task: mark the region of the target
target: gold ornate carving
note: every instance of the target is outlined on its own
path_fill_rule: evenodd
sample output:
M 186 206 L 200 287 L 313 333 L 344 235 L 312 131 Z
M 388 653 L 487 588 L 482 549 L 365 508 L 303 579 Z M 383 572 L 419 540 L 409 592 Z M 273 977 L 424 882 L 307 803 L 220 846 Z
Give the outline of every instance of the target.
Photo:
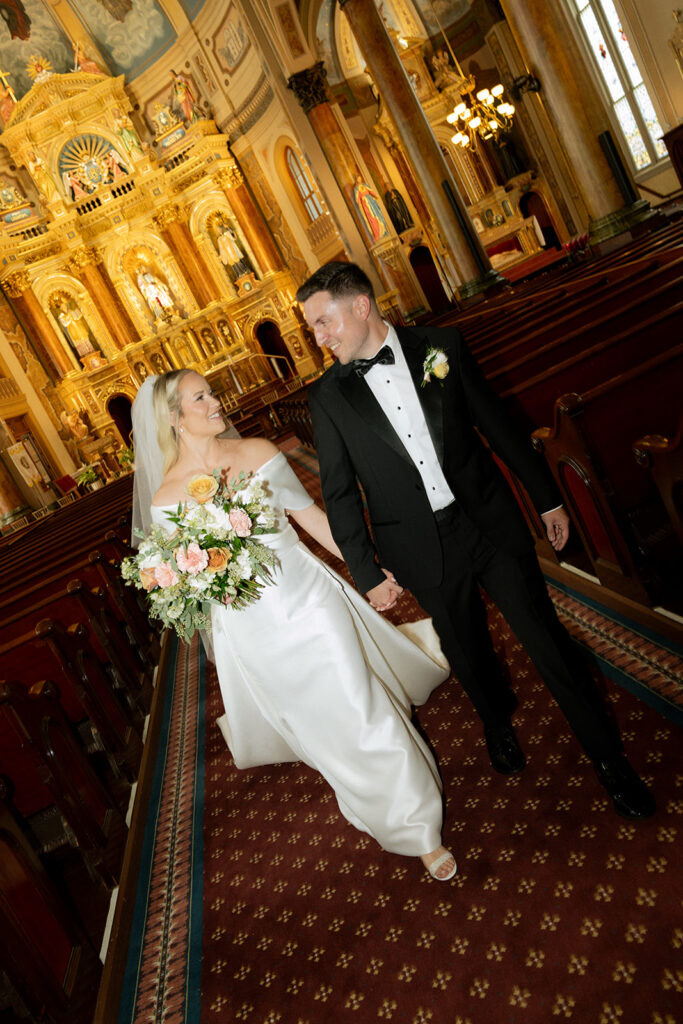
M 27 273 L 23 269 L 12 273 L 5 278 L 2 283 L 4 289 L 9 296 L 16 299 L 31 288 L 31 282 Z
M 238 166 L 233 164 L 216 172 L 214 177 L 218 184 L 226 191 L 232 188 L 238 187 L 244 184 L 244 177 Z
M 70 270 L 76 271 L 88 265 L 95 265 L 102 262 L 102 255 L 95 249 L 84 246 L 79 249 L 74 251 L 71 255 L 67 265 Z
M 153 218 L 159 229 L 162 230 L 172 223 L 179 222 L 184 222 L 185 216 L 179 204 L 173 202 L 169 202 L 160 209 Z

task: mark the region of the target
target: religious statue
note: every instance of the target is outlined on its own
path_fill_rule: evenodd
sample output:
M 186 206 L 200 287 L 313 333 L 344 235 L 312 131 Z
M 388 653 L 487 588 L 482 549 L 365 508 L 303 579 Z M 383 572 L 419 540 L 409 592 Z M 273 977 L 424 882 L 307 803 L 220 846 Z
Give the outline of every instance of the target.
M 146 264 L 142 263 L 138 266 L 137 285 L 155 319 L 170 319 L 178 310 L 168 287 L 154 275 Z
M 389 215 L 396 232 L 400 234 L 415 225 L 404 199 L 400 192 L 395 189 L 391 188 L 386 191 L 384 198 L 385 207 Z
M 65 193 L 67 197 L 73 201 L 88 198 L 91 190 L 88 189 L 74 171 L 65 170 L 62 175 L 62 179 Z
M 72 410 L 70 413 L 62 412 L 60 416 L 61 421 L 64 427 L 69 431 L 76 441 L 81 441 L 88 437 L 90 433 L 90 428 L 83 413 L 78 410 Z
M 474 79 L 472 75 L 468 76 L 461 74 L 460 69 L 451 64 L 448 52 L 442 48 L 432 57 L 431 62 L 435 86 L 440 90 L 450 86 L 454 86 L 464 91 L 468 91 L 466 87 L 474 85 Z
M 113 118 L 115 130 L 128 154 L 135 150 L 142 155 L 145 155 L 139 138 L 129 117 L 117 108 L 113 112 Z
M 89 326 L 80 308 L 72 299 L 68 301 L 64 298 L 59 298 L 55 306 L 55 315 L 61 326 L 65 337 L 77 354 L 81 358 L 95 351 Z
M 58 190 L 51 176 L 48 172 L 41 157 L 35 150 L 31 150 L 28 154 L 28 166 L 29 172 L 39 192 L 44 199 L 49 202 L 56 198 L 60 198 Z
M 221 233 L 217 236 L 216 243 L 221 262 L 232 270 L 236 277 L 252 272 L 253 268 L 249 259 L 242 249 L 234 229 L 228 224 L 223 223 Z
M 377 195 L 362 179 L 358 174 L 353 194 L 358 210 L 374 241 L 381 239 L 388 234 L 388 226 Z
M 202 115 L 201 111 L 197 105 L 195 97 L 189 78 L 182 74 L 178 74 L 171 68 L 171 74 L 173 78 L 173 84 L 170 102 L 171 108 L 176 115 L 184 119 L 188 125 L 198 121 Z
M 74 55 L 74 71 L 79 71 L 94 74 L 102 75 L 104 73 L 96 62 L 86 57 L 85 53 L 80 42 L 73 43 Z
M 4 72 L 0 71 L 0 115 L 4 126 L 6 126 L 16 105 L 17 100 L 14 92 L 8 81 L 8 72 Z
M 161 375 L 166 373 L 168 368 L 164 361 L 163 357 L 158 353 L 153 353 L 150 358 L 150 361 L 154 370 L 157 375 Z
M 108 173 L 108 181 L 110 183 L 129 173 L 122 158 L 113 147 L 106 153 L 105 161 Z
M 505 180 L 508 181 L 512 178 L 525 172 L 526 168 L 523 163 L 512 140 L 507 135 L 500 133 L 498 137 L 492 140 L 493 148 L 499 159 Z

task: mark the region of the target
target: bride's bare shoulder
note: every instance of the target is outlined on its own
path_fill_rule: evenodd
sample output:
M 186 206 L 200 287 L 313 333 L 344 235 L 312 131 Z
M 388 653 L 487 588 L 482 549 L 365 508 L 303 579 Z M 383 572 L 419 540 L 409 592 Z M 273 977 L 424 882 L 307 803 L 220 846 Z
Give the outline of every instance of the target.
M 279 450 L 273 443 L 263 438 L 248 438 L 242 440 L 241 460 L 250 471 L 254 472 L 271 459 L 278 454 Z

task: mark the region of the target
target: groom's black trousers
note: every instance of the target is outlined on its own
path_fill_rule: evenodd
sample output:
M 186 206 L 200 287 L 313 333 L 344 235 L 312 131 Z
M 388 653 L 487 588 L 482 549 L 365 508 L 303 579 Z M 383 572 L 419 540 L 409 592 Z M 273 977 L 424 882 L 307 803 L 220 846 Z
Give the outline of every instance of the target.
M 432 618 L 444 652 L 456 676 L 473 703 L 485 726 L 507 725 L 516 703 L 502 674 L 487 625 L 485 608 L 479 589 L 479 584 L 498 607 L 537 668 L 588 756 L 595 760 L 611 759 L 621 752 L 619 732 L 587 667 L 567 632 L 558 620 L 533 550 L 519 557 L 494 548 L 455 503 L 445 514 L 437 517 L 444 558 L 443 580 L 439 588 L 412 588 L 415 598 Z

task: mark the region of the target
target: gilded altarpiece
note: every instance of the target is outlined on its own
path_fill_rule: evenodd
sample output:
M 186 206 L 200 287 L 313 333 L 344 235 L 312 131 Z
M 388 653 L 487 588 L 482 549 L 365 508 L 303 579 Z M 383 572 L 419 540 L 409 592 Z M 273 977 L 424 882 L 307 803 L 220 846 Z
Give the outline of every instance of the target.
M 208 374 L 218 385 L 228 409 L 237 407 L 248 392 L 276 379 L 293 381 L 315 374 L 318 367 L 294 310 L 296 282 L 280 257 L 223 136 L 208 118 L 184 123 L 166 107 L 157 112 L 155 148 L 139 139 L 123 78 L 74 72 L 44 75 L 17 104 L 1 138 L 15 164 L 28 172 L 39 200 L 26 219 L 5 218 L 0 227 L 0 283 L 19 318 L 50 383 L 41 390 L 62 423 L 77 412 L 91 428 L 87 438 L 76 438 L 80 457 L 88 462 L 107 446 L 118 447 L 124 439 L 107 406 L 117 395 L 132 400 L 146 375 L 186 366 Z M 278 346 L 264 350 L 258 339 L 263 324 Z

